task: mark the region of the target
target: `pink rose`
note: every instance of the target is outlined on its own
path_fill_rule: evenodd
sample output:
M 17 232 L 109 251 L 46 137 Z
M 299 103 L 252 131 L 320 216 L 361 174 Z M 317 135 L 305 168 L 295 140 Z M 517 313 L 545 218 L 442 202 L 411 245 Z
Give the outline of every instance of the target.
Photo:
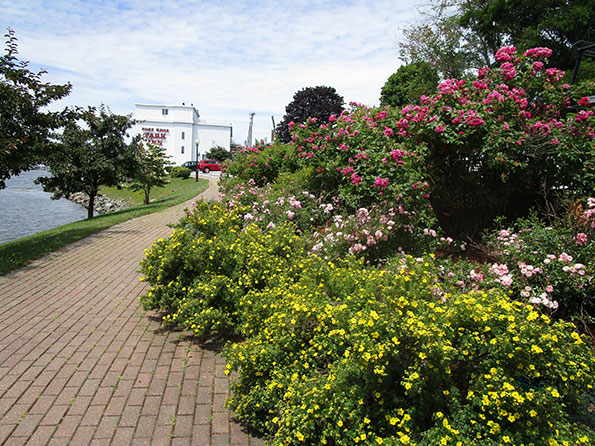
M 507 47 L 503 47 L 498 50 L 495 56 L 496 61 L 501 62 L 508 62 L 512 60 L 512 55 L 514 55 L 516 51 L 516 48 L 512 46 L 505 46 Z
M 575 242 L 579 245 L 583 246 L 583 245 L 587 244 L 588 240 L 588 238 L 587 234 L 583 233 L 578 233 L 575 238 Z

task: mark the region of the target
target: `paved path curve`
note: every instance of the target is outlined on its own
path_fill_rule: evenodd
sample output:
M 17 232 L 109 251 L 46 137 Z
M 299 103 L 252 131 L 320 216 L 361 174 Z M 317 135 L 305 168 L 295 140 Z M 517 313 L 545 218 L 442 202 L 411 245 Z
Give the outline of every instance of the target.
M 0 278 L 0 445 L 164 445 L 263 445 L 264 441 L 248 436 L 223 405 L 228 391 L 228 378 L 223 374 L 225 362 L 214 349 L 202 348 L 184 333 L 161 329 L 159 318 L 142 310 L 137 299 L 148 287 L 140 281 L 139 264 L 151 242 L 172 232 L 166 224 L 176 222 L 190 202 L 160 212 L 130 220 L 72 244 L 24 268 Z M 201 196 L 207 199 L 217 198 L 216 178 L 209 178 L 210 186 Z

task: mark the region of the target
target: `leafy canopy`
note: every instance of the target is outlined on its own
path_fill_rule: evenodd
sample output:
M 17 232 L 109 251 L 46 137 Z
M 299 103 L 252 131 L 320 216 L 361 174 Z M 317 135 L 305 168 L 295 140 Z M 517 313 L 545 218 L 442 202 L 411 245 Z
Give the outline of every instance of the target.
M 533 47 L 549 47 L 553 52 L 550 61 L 555 66 L 564 70 L 570 70 L 574 65 L 576 55 L 571 52 L 571 45 L 580 40 L 595 41 L 595 28 L 593 24 L 595 17 L 595 0 L 546 0 L 538 2 L 530 2 L 523 0 L 466 0 L 460 2 L 459 21 L 461 27 L 482 37 L 493 54 L 503 45 L 513 45 L 523 51 Z
M 0 58 L 0 189 L 5 188 L 5 180 L 43 161 L 51 145 L 54 131 L 62 127 L 71 116 L 67 109 L 57 112 L 42 111 L 45 107 L 69 94 L 71 90 L 71 84 L 54 85 L 42 81 L 42 75 L 47 73 L 43 70 L 33 74 L 27 67 L 28 62 L 18 60 L 17 40 L 13 30 L 8 28 L 6 35 L 6 44 L 5 53 Z
M 46 191 L 53 192 L 56 199 L 77 192 L 83 192 L 89 195 L 88 218 L 92 218 L 94 201 L 101 186 L 114 186 L 127 177 L 133 177 L 138 163 L 138 138 L 134 138 L 130 144 L 125 142 L 126 132 L 134 124 L 130 117 L 112 114 L 108 108 L 102 105 L 98 110 L 92 107 L 78 113 L 82 125 L 74 121 L 67 124 L 60 138 L 60 142 L 55 145 L 47 160 L 52 176 L 38 179 Z
M 572 44 L 580 40 L 595 41 L 595 29 L 592 25 L 595 18 L 595 0 L 547 0 L 539 2 L 530 2 L 523 0 L 431 0 L 428 10 L 421 12 L 426 17 L 422 23 L 406 27 L 403 32 L 405 39 L 399 43 L 401 59 L 407 62 L 425 61 L 438 70 L 442 78 L 462 78 L 471 70 L 493 65 L 496 52 L 503 46 L 514 46 L 523 51 L 535 47 L 547 47 L 553 50 L 551 63 L 562 70 L 572 70 L 577 56 L 572 50 Z M 590 69 L 588 74 L 583 74 L 582 80 L 593 78 Z
M 222 162 L 232 158 L 232 152 L 220 146 L 214 146 L 206 153 L 205 157 L 208 159 L 212 159 L 222 161 Z
M 309 118 L 315 118 L 321 124 L 325 124 L 329 122 L 329 117 L 334 114 L 340 114 L 343 110 L 344 101 L 343 97 L 339 95 L 333 87 L 319 86 L 315 87 L 308 87 L 296 92 L 291 103 L 286 106 L 286 113 L 283 119 L 277 126 L 275 131 L 278 139 L 282 142 L 286 143 L 291 140 L 289 125 L 292 122 L 296 124 L 304 123 Z
M 431 95 L 436 93 L 439 79 L 436 69 L 426 62 L 415 62 L 410 64 L 401 66 L 397 71 L 390 76 L 381 90 L 380 105 L 402 106 L 419 100 L 422 95 Z

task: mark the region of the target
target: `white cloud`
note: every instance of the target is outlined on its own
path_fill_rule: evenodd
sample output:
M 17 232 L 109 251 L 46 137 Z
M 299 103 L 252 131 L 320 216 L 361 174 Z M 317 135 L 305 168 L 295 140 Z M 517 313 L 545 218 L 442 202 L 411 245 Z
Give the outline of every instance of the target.
M 246 138 L 250 111 L 256 112 L 253 134 L 259 138 L 270 137 L 272 114 L 278 123 L 295 92 L 305 87 L 323 85 L 334 87 L 346 100 L 376 105 L 383 83 L 398 67 L 395 38 L 398 28 L 417 19 L 416 3 L 400 0 L 319 2 L 307 0 L 280 1 L 264 0 L 195 1 L 189 0 L 123 0 L 86 1 L 64 0 L 0 0 L 0 21 L 15 30 L 19 43 L 20 58 L 31 61 L 31 67 L 42 66 L 50 72 L 45 78 L 54 83 L 72 82 L 74 92 L 61 103 L 85 106 L 105 103 L 116 113 L 132 113 L 136 102 L 175 104 L 183 102 L 197 106 L 202 118 L 230 122 L 234 128 L 234 140 L 241 143 Z

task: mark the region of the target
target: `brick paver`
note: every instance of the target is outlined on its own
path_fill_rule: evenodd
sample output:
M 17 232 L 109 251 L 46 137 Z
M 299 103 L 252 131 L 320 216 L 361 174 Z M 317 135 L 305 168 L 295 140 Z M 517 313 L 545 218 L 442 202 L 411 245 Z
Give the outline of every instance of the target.
M 223 360 L 216 351 L 202 348 L 185 333 L 162 329 L 157 314 L 144 312 L 137 301 L 148 285 L 140 281 L 139 264 L 151 242 L 172 232 L 167 224 L 176 222 L 190 202 L 163 211 L 125 222 L 70 245 L 24 268 L 0 278 L 0 445 L 180 445 L 264 445 L 263 441 L 247 435 L 222 402 L 228 390 L 228 379 L 223 373 Z M 210 179 L 211 185 L 203 195 L 206 199 L 217 198 L 215 179 Z

